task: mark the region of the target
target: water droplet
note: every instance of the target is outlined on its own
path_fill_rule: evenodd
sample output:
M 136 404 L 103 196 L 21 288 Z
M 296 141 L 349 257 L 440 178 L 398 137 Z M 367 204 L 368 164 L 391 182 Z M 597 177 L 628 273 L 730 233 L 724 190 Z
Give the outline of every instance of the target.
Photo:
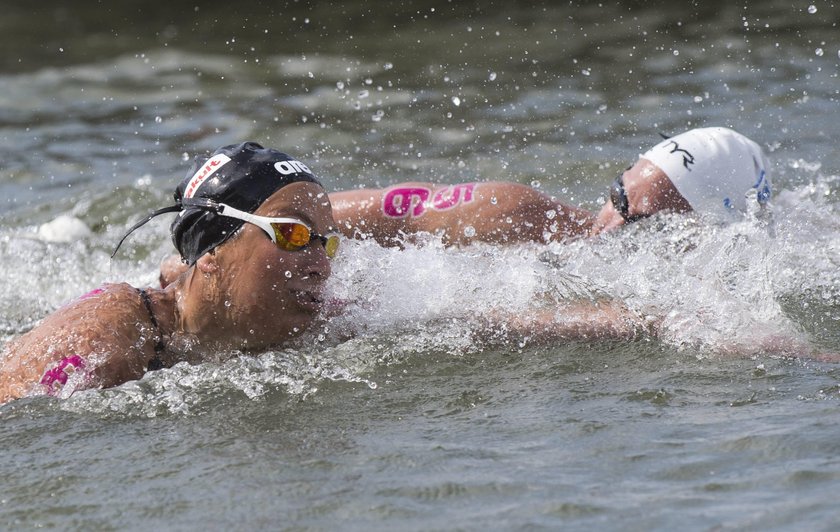
M 496 197 L 494 196 L 493 195 L 490 199 L 490 203 L 494 205 L 496 205 L 498 201 Z
M 808 8 L 808 13 L 811 14 L 815 14 L 817 11 L 817 7 L 814 5 L 810 5 Z
M 183 152 L 181 156 L 181 160 L 184 162 L 188 162 L 190 158 L 189 154 L 187 152 Z
M 451 99 L 452 103 L 456 106 L 460 106 L 461 102 L 460 98 L 457 96 L 453 96 Z
M 464 228 L 463 232 L 466 237 L 474 237 L 476 233 L 476 231 L 474 227 L 469 225 Z
M 494 81 L 497 79 L 497 75 L 495 72 L 491 72 L 488 77 L 489 81 Z
M 154 120 L 155 120 L 156 123 L 162 123 L 163 120 L 162 117 L 158 116 L 156 116 Z
M 679 50 L 673 50 L 673 54 L 674 56 L 678 56 L 679 54 Z
M 546 213 L 545 214 L 547 219 L 551 220 L 555 218 L 557 214 L 558 213 L 554 210 L 553 209 L 546 211 Z
M 292 276 L 292 272 L 287 270 L 285 273 L 285 277 L 287 278 L 291 278 Z
M 822 48 L 818 48 L 815 50 L 815 54 L 820 57 L 824 55 L 824 51 Z
M 361 90 L 363 91 L 359 91 L 358 96 L 359 99 L 364 99 L 368 97 L 369 95 L 369 91 L 367 90 Z
M 336 88 L 340 90 L 343 90 L 345 86 L 344 83 L 345 82 L 339 81 L 336 84 Z
M 393 69 L 394 65 L 392 63 L 388 62 L 386 62 L 383 66 L 384 70 L 389 70 Z
M 590 76 L 591 74 L 591 70 L 589 69 L 584 69 L 580 72 L 585 76 Z
M 225 307 L 229 307 L 231 306 L 231 302 L 229 300 L 225 300 L 224 303 Z
M 532 180 L 530 184 L 532 188 L 538 189 L 541 185 L 541 182 L 538 180 Z
M 695 96 L 694 98 L 694 102 L 696 103 L 700 103 L 703 101 L 703 97 L 701 96 Z

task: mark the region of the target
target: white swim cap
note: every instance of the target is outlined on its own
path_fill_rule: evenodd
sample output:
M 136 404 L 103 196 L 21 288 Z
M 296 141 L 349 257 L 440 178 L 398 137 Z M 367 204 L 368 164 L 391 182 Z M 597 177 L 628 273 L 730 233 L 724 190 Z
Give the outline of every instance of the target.
M 706 214 L 720 215 L 729 212 L 747 212 L 747 201 L 756 201 L 762 206 L 769 201 L 771 193 L 767 159 L 758 144 L 733 130 L 721 127 L 713 127 L 692 130 L 662 141 L 640 157 L 650 161 L 662 170 L 695 211 Z

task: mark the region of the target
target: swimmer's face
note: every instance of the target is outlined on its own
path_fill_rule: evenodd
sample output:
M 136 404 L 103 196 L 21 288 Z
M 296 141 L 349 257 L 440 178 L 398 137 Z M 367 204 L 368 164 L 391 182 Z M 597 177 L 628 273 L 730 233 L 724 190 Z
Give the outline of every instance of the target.
M 216 249 L 215 259 L 220 268 L 221 296 L 231 304 L 223 306 L 237 335 L 241 335 L 246 347 L 257 348 L 281 343 L 307 328 L 321 308 L 324 285 L 331 272 L 330 260 L 322 243 L 316 240 L 298 251 L 287 251 L 278 247 L 261 228 L 246 222 L 237 236 Z M 328 196 L 321 186 L 308 182 L 297 182 L 284 187 L 273 194 L 253 213 L 260 216 L 293 218 L 302 221 L 318 234 L 325 235 L 336 232 Z
M 661 211 L 665 211 L 681 213 L 692 211 L 691 207 L 685 198 L 680 194 L 664 172 L 647 159 L 642 158 L 622 174 L 623 190 L 627 207 L 626 216 L 630 221 L 650 216 Z M 595 234 L 613 229 L 627 223 L 624 217 L 617 207 L 618 202 L 608 199 L 598 215 L 592 231 Z M 619 191 L 612 191 L 615 197 Z

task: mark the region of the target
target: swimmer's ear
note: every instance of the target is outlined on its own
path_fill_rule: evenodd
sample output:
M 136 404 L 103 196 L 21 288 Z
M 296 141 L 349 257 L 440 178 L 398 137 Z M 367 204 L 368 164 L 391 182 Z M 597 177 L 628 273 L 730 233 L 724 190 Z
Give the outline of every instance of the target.
M 219 268 L 216 258 L 216 255 L 213 253 L 206 253 L 197 260 L 196 265 L 197 269 L 202 272 L 206 274 L 212 274 L 217 272 Z

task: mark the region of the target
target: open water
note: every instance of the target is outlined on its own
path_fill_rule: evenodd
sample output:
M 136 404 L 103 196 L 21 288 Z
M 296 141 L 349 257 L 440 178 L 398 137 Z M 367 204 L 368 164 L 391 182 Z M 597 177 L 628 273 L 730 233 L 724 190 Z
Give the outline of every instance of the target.
M 329 289 L 356 304 L 284 351 L 160 371 L 112 390 L 80 392 L 66 399 L 28 398 L 0 407 L 0 529 L 112 529 L 587 530 L 831 530 L 840 525 L 840 363 L 783 357 L 782 342 L 813 352 L 840 354 L 840 6 L 831 0 L 746 2 L 330 2 L 72 3 L 5 1 L 0 22 L 0 331 L 5 339 L 26 331 L 53 309 L 107 280 L 154 285 L 159 261 L 173 251 L 162 218 L 136 233 L 113 262 L 107 258 L 124 229 L 152 209 L 166 204 L 193 155 L 247 139 L 283 149 L 307 162 L 332 190 L 420 179 L 444 183 L 498 178 L 530 184 L 567 201 L 596 209 L 615 175 L 660 137 L 694 127 L 727 125 L 759 141 L 771 159 L 775 193 L 772 220 L 749 219 L 722 228 L 693 218 L 657 218 L 599 240 L 552 246 L 443 248 L 433 236 L 401 251 L 358 242 L 345 243 Z M 660 321 L 660 334 L 626 342 L 554 342 L 546 346 L 501 331 L 489 338 L 470 318 L 486 313 L 522 315 L 592 296 L 614 298 Z

